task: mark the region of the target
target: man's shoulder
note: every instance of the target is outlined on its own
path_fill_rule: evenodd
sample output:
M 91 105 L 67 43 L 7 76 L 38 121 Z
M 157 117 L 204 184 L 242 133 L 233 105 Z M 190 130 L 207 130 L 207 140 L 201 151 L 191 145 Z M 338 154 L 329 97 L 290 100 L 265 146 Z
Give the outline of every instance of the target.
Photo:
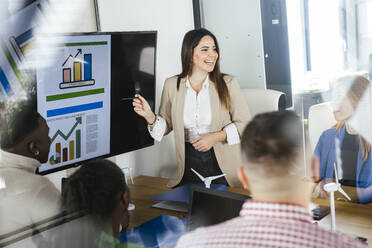
M 341 247 L 345 248 L 348 247 L 353 248 L 366 247 L 364 244 L 355 240 L 351 237 L 345 234 L 331 231 L 319 226 L 312 223 L 307 223 L 302 225 L 298 225 L 295 232 L 299 239 L 298 241 L 306 241 L 309 247 L 311 246 L 318 247 L 330 248 L 337 247 Z M 284 225 L 282 229 L 287 229 Z M 291 232 L 292 227 L 288 229 Z
M 241 248 L 253 243 L 257 244 L 268 245 L 274 247 L 280 247 L 284 244 L 290 242 L 305 242 L 310 246 L 327 248 L 338 247 L 365 247 L 364 245 L 343 234 L 334 233 L 310 223 L 298 222 L 295 224 L 282 220 L 269 220 L 265 221 L 259 220 L 248 220 L 243 217 L 237 217 L 233 219 L 214 226 L 199 228 L 181 237 L 176 247 L 178 248 L 189 247 L 231 247 L 232 241 L 241 243 Z M 280 238 L 275 241 L 272 241 L 276 233 L 281 233 Z M 269 232 L 274 232 L 273 237 L 268 236 Z M 294 236 L 298 237 L 298 241 L 293 239 Z
M 61 196 L 60 192 L 53 183 L 47 177 L 31 173 L 25 170 L 13 168 L 9 168 L 9 169 L 0 174 L 6 182 L 7 189 L 10 195 L 16 192 L 21 192 L 20 196 L 24 199 L 28 199 L 31 201 L 29 205 L 30 208 L 35 205 L 43 205 L 41 204 L 54 205 L 59 204 Z
M 233 233 L 237 232 L 240 227 L 239 223 L 243 223 L 243 219 L 241 217 L 237 217 L 230 220 L 212 226 L 206 227 L 200 227 L 193 231 L 188 233 L 181 237 L 177 244 L 176 248 L 189 247 L 197 246 L 200 247 L 215 247 L 210 241 L 214 241 L 220 244 L 221 235 L 228 237 L 229 233 Z M 211 243 L 208 246 L 207 243 Z
M 314 225 L 314 230 L 318 233 L 317 238 L 318 236 L 318 243 L 323 244 L 325 244 L 321 247 L 330 247 L 328 248 L 335 247 L 343 247 L 358 248 L 367 247 L 365 244 L 360 242 L 345 234 L 337 232 L 333 232 L 325 229 L 321 227 Z

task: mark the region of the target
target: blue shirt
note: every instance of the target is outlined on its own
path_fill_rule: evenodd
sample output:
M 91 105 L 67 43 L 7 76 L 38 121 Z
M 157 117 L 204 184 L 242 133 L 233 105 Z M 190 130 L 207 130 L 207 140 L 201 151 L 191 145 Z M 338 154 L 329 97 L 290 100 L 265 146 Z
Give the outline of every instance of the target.
M 335 137 L 337 137 L 341 146 L 342 144 L 346 129 L 345 124 L 340 130 L 336 130 L 336 128 L 332 128 L 325 131 L 322 134 L 315 149 L 314 154 L 319 158 L 320 164 L 320 180 L 334 178 L 334 164 L 336 161 Z M 367 203 L 372 202 L 372 164 L 371 151 L 365 161 L 362 157 L 362 153 L 360 145 L 359 147 L 356 172 L 356 185 L 359 199 L 360 203 Z

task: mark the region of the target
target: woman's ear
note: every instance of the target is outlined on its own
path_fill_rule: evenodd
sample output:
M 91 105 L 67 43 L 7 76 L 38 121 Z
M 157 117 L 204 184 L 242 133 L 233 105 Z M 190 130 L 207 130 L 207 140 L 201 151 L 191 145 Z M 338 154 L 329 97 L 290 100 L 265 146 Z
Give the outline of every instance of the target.
M 120 232 L 126 231 L 129 225 L 129 213 L 128 209 L 129 203 L 129 190 L 126 190 L 122 195 L 122 200 L 121 202 L 123 214 L 120 221 L 120 230 L 121 228 Z
M 248 179 L 247 178 L 245 173 L 244 168 L 242 165 L 241 167 L 239 167 L 237 172 L 239 180 L 240 180 L 243 185 L 244 188 L 248 190 L 250 188 Z
M 127 190 L 123 192 L 122 197 L 122 202 L 124 206 L 122 206 L 126 209 L 128 208 L 129 202 L 129 194 L 128 190 Z
M 32 142 L 27 143 L 27 152 L 31 153 L 36 158 L 40 153 L 40 152 L 35 142 L 34 141 L 30 141 Z

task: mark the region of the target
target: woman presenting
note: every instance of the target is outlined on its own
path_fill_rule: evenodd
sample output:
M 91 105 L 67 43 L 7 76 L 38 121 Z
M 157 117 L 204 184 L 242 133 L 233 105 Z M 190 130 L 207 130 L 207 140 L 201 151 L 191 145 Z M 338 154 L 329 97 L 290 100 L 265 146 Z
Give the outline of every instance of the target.
M 197 29 L 188 32 L 184 37 L 181 51 L 182 67 L 182 72 L 178 75 L 169 78 L 165 81 L 158 115 L 154 114 L 146 100 L 141 95 L 136 95 L 133 102 L 134 110 L 137 114 L 145 118 L 149 126 L 149 131 L 154 140 L 161 141 L 162 137 L 173 130 L 175 139 L 178 168 L 178 179 L 169 181 L 168 186 L 173 187 L 181 183 L 200 182 L 200 179 L 190 170 L 193 168 L 205 177 L 225 173 L 227 178 L 223 177 L 212 182 L 233 186 L 240 186 L 236 171 L 241 164 L 240 159 L 240 136 L 250 117 L 249 110 L 236 78 L 221 73 L 219 63 L 219 49 L 217 41 L 214 35 L 206 29 Z

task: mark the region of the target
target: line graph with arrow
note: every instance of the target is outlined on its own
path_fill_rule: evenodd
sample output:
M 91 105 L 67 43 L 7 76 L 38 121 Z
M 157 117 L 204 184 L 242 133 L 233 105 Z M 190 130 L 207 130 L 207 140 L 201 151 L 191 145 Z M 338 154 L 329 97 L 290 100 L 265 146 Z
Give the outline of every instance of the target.
M 49 164 L 53 165 L 71 160 L 81 158 L 81 129 L 78 129 L 78 126 L 82 124 L 82 117 L 75 117 L 75 122 L 71 129 L 66 134 L 59 129 L 56 131 L 51 140 L 51 143 L 54 144 L 55 150 L 55 154 L 49 157 Z M 64 146 L 63 148 L 61 142 L 54 143 L 59 136 L 63 142 Z M 75 139 L 72 138 L 72 134 L 75 134 Z
M 74 60 L 79 54 L 82 54 L 82 49 L 76 49 L 78 50 L 75 56 L 73 56 L 70 54 L 66 59 L 62 65 L 62 66 L 66 66 L 65 65 L 69 60 L 70 59 Z

